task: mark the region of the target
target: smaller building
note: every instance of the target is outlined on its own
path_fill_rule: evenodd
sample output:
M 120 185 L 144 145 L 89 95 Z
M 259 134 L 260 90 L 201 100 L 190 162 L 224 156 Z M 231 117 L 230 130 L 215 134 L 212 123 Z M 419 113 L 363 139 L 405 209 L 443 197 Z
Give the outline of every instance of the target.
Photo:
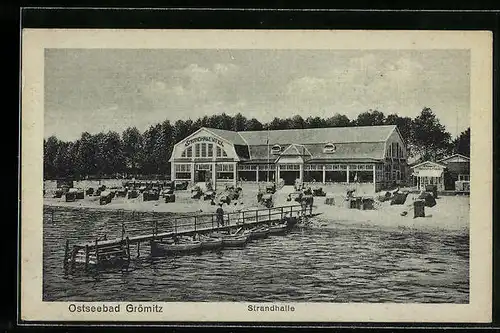
M 421 190 L 425 190 L 425 185 L 437 185 L 439 191 L 445 191 L 470 192 L 470 158 L 460 154 L 454 154 L 454 155 L 447 157 L 436 162 L 426 161 L 410 167 L 412 179 L 412 185 Z
M 441 164 L 446 166 L 446 171 L 444 175 L 444 182 L 445 190 L 453 190 L 462 192 L 469 192 L 468 188 L 470 184 L 470 158 L 466 156 L 459 154 L 455 154 L 453 155 L 437 161 Z
M 410 167 L 411 171 L 412 180 L 412 184 L 420 190 L 425 190 L 426 185 L 437 185 L 438 191 L 442 191 L 445 189 L 444 184 L 444 177 L 446 166 L 442 164 L 430 161 L 426 161 Z

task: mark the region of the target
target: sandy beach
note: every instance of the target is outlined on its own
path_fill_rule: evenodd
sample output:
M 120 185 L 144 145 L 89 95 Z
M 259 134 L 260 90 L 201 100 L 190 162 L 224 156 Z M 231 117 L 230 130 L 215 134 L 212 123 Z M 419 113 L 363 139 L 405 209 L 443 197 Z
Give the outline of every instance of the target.
M 433 207 L 425 207 L 425 217 L 421 218 L 413 218 L 412 197 L 410 194 L 405 205 L 390 205 L 390 202 L 378 203 L 376 209 L 372 210 L 363 210 L 351 209 L 335 206 L 329 206 L 322 204 L 318 205 L 317 212 L 321 213 L 321 220 L 334 221 L 337 225 L 338 223 L 349 225 L 354 223 L 368 226 L 406 228 L 410 229 L 427 230 L 445 230 L 469 233 L 469 196 L 448 196 L 438 197 L 437 204 Z M 400 215 L 404 211 L 408 212 L 406 216 Z
M 391 205 L 389 201 L 383 202 L 376 202 L 373 210 L 348 209 L 343 201 L 343 195 L 327 195 L 334 197 L 335 205 L 325 205 L 325 197 L 314 197 L 315 211 L 321 214 L 318 220 L 321 226 L 326 227 L 330 224 L 360 225 L 376 227 L 385 227 L 406 228 L 422 230 L 427 229 L 438 229 L 463 232 L 469 232 L 469 196 L 439 196 L 435 207 L 425 207 L 425 218 L 413 218 L 413 201 L 417 195 L 410 193 L 404 205 Z M 143 201 L 142 196 L 133 199 L 115 198 L 108 205 L 99 205 L 99 197 L 87 196 L 83 199 L 72 202 L 65 202 L 65 198 L 53 198 L 48 195 L 44 198 L 44 205 L 52 208 L 62 207 L 81 208 L 103 210 L 121 210 L 143 212 L 165 212 L 181 214 L 215 213 L 217 205 L 211 205 L 209 200 L 191 199 L 189 191 L 176 191 L 176 203 L 166 203 L 161 199 L 157 201 Z M 238 200 L 224 206 L 225 212 L 265 208 L 257 203 L 256 196 L 258 190 L 254 188 L 244 189 L 242 197 Z M 274 195 L 275 207 L 296 204 L 298 203 L 286 201 L 288 192 L 281 190 Z M 400 215 L 404 211 L 408 213 L 404 216 Z

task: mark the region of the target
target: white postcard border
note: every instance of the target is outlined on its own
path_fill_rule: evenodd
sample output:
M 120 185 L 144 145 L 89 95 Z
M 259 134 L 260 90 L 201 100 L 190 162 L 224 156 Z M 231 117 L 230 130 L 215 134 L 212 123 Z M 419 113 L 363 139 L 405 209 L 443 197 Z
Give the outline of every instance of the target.
M 24 29 L 22 39 L 22 95 L 21 154 L 22 158 L 21 177 L 21 196 L 20 321 L 145 321 L 228 322 L 477 322 L 491 322 L 492 272 L 492 34 L 488 31 L 303 31 L 239 30 L 180 30 Z M 105 302 L 85 302 L 86 305 L 121 304 L 120 313 L 70 312 L 70 304 L 84 304 L 80 302 L 42 302 L 42 222 L 43 197 L 42 193 L 43 173 L 43 76 L 45 48 L 175 48 L 180 49 L 222 48 L 247 49 L 469 49 L 471 53 L 471 157 L 471 176 L 472 190 L 470 200 L 470 304 L 385 304 L 281 303 L 275 305 L 292 305 L 295 311 L 273 312 L 256 312 L 247 310 L 250 303 L 196 303 L 129 302 L 133 304 L 145 306 L 156 305 L 162 306 L 162 313 L 126 312 L 127 302 L 113 303 Z

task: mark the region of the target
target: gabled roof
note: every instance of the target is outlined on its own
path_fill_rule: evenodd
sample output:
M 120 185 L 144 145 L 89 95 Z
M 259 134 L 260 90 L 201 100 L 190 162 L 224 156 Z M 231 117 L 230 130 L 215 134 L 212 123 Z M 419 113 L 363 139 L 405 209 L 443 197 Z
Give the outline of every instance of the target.
M 294 144 L 290 145 L 280 154 L 283 156 L 298 156 L 311 155 L 311 153 L 306 149 L 304 145 Z
M 426 161 L 419 163 L 410 167 L 410 169 L 412 169 L 416 168 L 425 164 L 431 164 L 438 167 L 442 168 L 446 168 L 446 165 L 437 162 L 429 161 Z
M 397 127 L 394 125 L 384 125 L 380 126 L 366 126 L 344 127 L 317 128 L 311 129 L 296 129 L 261 131 L 243 131 L 237 133 L 250 145 L 266 145 L 268 136 L 269 136 L 269 144 L 282 144 L 299 143 L 303 144 L 332 143 L 336 144 L 350 142 L 385 142 L 391 133 Z
M 465 159 L 469 161 L 470 161 L 470 158 L 464 155 L 460 154 L 457 153 L 439 160 L 437 161 L 440 162 L 445 162 L 453 158 L 458 157 Z

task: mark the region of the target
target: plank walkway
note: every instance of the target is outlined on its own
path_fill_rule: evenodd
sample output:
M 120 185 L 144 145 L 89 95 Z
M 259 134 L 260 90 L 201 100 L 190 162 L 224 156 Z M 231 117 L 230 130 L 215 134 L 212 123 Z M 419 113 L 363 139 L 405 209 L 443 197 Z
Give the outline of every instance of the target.
M 216 219 L 214 214 L 185 216 L 174 218 L 170 220 L 153 221 L 153 227 L 133 229 L 128 232 L 122 232 L 122 237 L 106 240 L 96 240 L 73 245 L 73 250 L 86 249 L 89 251 L 95 251 L 95 248 L 108 247 L 116 247 L 124 245 L 126 241 L 129 245 L 176 236 L 189 236 L 197 233 L 201 234 L 219 231 L 225 231 L 241 227 L 249 227 L 281 221 L 285 216 L 296 217 L 318 215 L 312 213 L 312 208 L 308 207 L 304 213 L 302 205 L 285 206 L 252 210 L 230 213 L 226 213 L 224 220 L 225 226 L 216 226 Z M 168 224 L 168 230 L 159 230 L 166 221 Z M 183 220 L 188 220 L 189 224 L 181 224 L 177 222 Z M 147 232 L 147 234 L 134 235 L 133 232 Z M 196 222 L 205 219 L 205 222 Z M 149 223 L 137 221 L 136 223 Z M 66 244 L 67 250 L 68 252 L 68 244 Z

